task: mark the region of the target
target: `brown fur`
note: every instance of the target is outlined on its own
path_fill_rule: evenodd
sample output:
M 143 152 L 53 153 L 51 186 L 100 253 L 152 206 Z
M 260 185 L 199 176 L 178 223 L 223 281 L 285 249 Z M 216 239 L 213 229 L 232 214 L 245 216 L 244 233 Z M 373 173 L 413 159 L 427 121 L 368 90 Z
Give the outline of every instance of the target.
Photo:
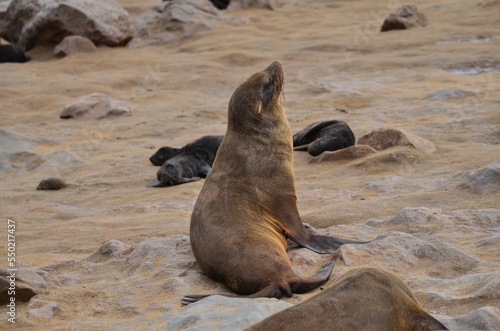
M 325 265 L 316 276 L 305 278 L 297 276 L 294 272 L 286 252 L 288 237 L 301 245 L 322 253 L 331 253 L 342 243 L 351 242 L 337 238 L 309 234 L 305 229 L 298 214 L 294 181 L 292 135 L 288 120 L 279 101 L 284 81 L 284 74 L 280 64 L 274 61 L 267 69 L 254 74 L 238 87 L 230 99 L 228 113 L 228 128 L 217 154 L 212 170 L 208 176 L 200 193 L 192 214 L 190 232 L 192 249 L 199 266 L 205 274 L 215 280 L 225 283 L 231 290 L 242 295 L 278 297 L 308 291 L 318 286 L 328 278 L 332 265 Z
M 415 297 L 406 285 L 397 277 L 385 271 L 374 268 L 359 268 L 348 272 L 332 282 L 328 289 L 316 296 L 304 302 L 273 315 L 260 322 L 249 327 L 244 331 L 273 330 L 297 331 L 310 330 L 347 330 L 394 331 L 447 330 L 445 326 L 423 310 Z

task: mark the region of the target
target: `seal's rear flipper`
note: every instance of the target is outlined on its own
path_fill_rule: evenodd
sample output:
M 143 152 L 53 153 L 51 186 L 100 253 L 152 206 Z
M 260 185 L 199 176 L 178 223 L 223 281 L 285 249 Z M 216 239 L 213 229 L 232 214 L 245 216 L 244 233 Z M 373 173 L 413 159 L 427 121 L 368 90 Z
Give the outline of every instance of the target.
M 318 287 L 327 281 L 331 274 L 334 266 L 334 262 L 329 262 L 321 267 L 315 275 L 311 277 L 305 278 L 301 278 L 297 280 L 290 281 L 290 286 L 293 293 L 304 293 L 312 290 Z
M 185 295 L 181 300 L 182 306 L 186 306 L 192 303 L 197 302 L 209 296 L 213 295 L 215 294 L 201 295 L 194 294 L 192 295 Z

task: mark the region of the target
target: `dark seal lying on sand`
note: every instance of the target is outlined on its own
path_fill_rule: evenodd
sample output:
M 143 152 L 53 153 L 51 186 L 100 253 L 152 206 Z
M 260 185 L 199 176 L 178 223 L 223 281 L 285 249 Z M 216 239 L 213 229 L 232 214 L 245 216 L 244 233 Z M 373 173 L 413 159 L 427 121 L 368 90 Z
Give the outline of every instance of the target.
M 206 177 L 210 171 L 223 136 L 205 136 L 181 148 L 163 147 L 158 150 L 155 154 L 150 157 L 150 161 L 155 165 L 162 165 L 157 173 L 157 177 L 149 182 L 146 186 L 153 187 L 159 187 L 170 186 L 195 181 Z
M 14 63 L 22 63 L 30 61 L 31 59 L 27 56 L 25 54 L 21 49 L 14 45 L 0 45 L 0 63 L 5 63 L 9 62 Z
M 308 151 L 310 155 L 316 156 L 326 151 L 334 151 L 348 147 L 355 144 L 355 136 L 349 127 L 345 122 L 337 120 L 330 120 L 313 123 L 293 136 L 294 150 L 301 151 Z

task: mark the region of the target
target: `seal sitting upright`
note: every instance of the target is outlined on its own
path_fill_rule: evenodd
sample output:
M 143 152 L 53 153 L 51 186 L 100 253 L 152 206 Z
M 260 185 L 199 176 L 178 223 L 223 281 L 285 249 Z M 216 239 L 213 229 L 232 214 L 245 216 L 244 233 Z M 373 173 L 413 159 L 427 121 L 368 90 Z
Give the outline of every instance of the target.
M 280 62 L 274 62 L 266 69 L 252 75 L 235 90 L 229 102 L 227 130 L 219 149 L 211 171 L 207 177 L 193 210 L 190 227 L 191 246 L 197 262 L 203 272 L 212 279 L 222 282 L 237 294 L 252 297 L 280 297 L 309 291 L 323 284 L 331 274 L 333 263 L 327 263 L 313 277 L 303 277 L 296 275 L 286 254 L 287 238 L 318 253 L 333 253 L 340 245 L 348 243 L 364 243 L 339 238 L 312 234 L 306 231 L 298 213 L 294 180 L 292 134 L 287 118 L 279 101 L 284 81 L 284 75 Z M 186 302 L 195 301 L 205 296 L 184 296 Z

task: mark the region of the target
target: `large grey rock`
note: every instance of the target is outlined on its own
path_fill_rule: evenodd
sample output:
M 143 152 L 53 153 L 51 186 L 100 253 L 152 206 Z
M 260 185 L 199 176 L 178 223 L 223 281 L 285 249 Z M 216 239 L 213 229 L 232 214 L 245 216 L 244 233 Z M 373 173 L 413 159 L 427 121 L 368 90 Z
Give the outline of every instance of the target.
M 214 330 L 228 331 L 241 330 L 275 313 L 292 306 L 291 304 L 277 299 L 259 298 L 254 299 L 242 298 L 231 298 L 220 296 L 210 296 L 185 308 L 183 312 L 171 318 L 165 318 L 166 316 L 160 317 L 150 322 L 148 326 L 157 327 L 162 319 L 166 319 L 165 326 L 167 330 L 187 330 L 191 331 Z
M 60 116 L 63 119 L 75 118 L 88 119 L 101 119 L 110 116 L 130 114 L 132 110 L 128 103 L 128 102 L 111 98 L 110 96 L 100 93 L 92 93 L 94 94 L 87 95 L 66 106 Z
M 71 35 L 79 35 L 87 37 L 96 44 L 104 44 L 110 46 L 124 45 L 133 37 L 133 28 L 132 21 L 128 13 L 114 0 L 102 0 L 98 1 L 86 0 L 17 0 L 11 2 L 4 14 L 0 14 L 0 36 L 8 41 L 17 45 L 23 50 L 28 50 L 39 44 L 45 44 L 54 45 L 60 43 L 64 37 Z
M 225 20 L 231 20 L 239 22 L 245 22 L 221 14 L 213 4 L 208 0 L 173 0 L 164 2 L 158 5 L 138 16 L 134 22 L 135 32 L 133 40 L 129 44 L 130 47 L 138 47 L 150 44 L 163 44 L 186 39 L 194 36 L 205 30 L 210 30 L 218 21 Z

